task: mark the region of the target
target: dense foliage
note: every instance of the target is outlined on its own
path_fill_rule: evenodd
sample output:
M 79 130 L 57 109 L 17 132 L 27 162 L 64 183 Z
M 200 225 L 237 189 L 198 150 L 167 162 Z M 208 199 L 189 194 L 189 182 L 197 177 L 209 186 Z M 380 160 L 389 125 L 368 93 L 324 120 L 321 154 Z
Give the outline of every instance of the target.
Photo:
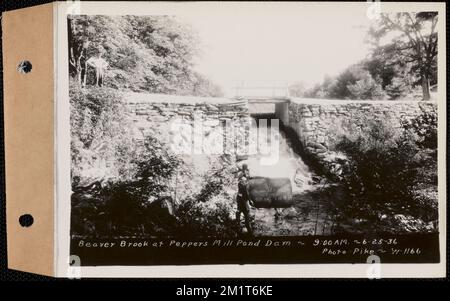
M 180 167 L 181 160 L 167 151 L 157 140 L 149 137 L 140 145 L 135 143 L 132 149 L 128 149 L 126 154 L 121 154 L 116 157 L 115 164 L 119 161 L 126 161 L 122 171 L 127 177 L 120 175 L 116 177 L 92 181 L 87 185 L 79 185 L 75 180 L 73 190 L 72 205 L 74 232 L 83 235 L 108 235 L 112 234 L 121 235 L 155 235 L 162 231 L 167 231 L 174 227 L 175 218 L 171 215 L 174 206 L 173 199 L 173 188 L 171 179 Z M 86 223 L 92 226 L 88 229 L 84 228 Z M 82 224 L 77 226 L 77 222 L 83 221 Z
M 289 88 L 292 96 L 301 97 L 347 99 L 386 99 L 411 98 L 429 100 L 431 87 L 437 85 L 437 37 L 436 26 L 438 17 L 436 13 L 415 13 L 382 14 L 379 20 L 369 29 L 367 41 L 373 45 L 370 56 L 344 70 L 336 76 L 327 76 L 322 83 L 308 89 L 301 83 L 296 83 Z M 388 42 L 381 43 L 387 36 L 391 38 Z
M 235 208 L 234 194 L 229 188 L 236 187 L 235 178 L 230 169 L 231 163 L 223 158 L 195 183 L 194 168 L 188 166 L 182 157 L 174 154 L 155 137 L 138 138 L 119 91 L 126 90 L 185 95 L 221 96 L 220 88 L 203 76 L 194 71 L 193 64 L 198 53 L 196 36 L 188 27 L 172 17 L 164 16 L 143 17 L 139 16 L 69 16 L 70 99 L 72 203 L 72 232 L 77 235 L 104 236 L 157 235 L 172 236 L 210 236 L 233 237 L 239 230 L 232 215 Z M 338 216 L 365 222 L 370 227 L 376 225 L 378 230 L 399 215 L 406 215 L 424 222 L 423 227 L 437 220 L 437 200 L 433 193 L 437 183 L 437 113 L 432 111 L 404 123 L 400 129 L 384 121 L 367 121 L 366 128 L 348 128 L 334 146 L 347 156 L 340 183 L 346 196 L 337 199 L 335 208 Z M 300 82 L 290 88 L 292 96 L 347 99 L 394 99 L 411 95 L 418 84 L 428 86 L 436 83 L 435 53 L 430 58 L 429 67 L 404 57 L 411 56 L 411 45 L 415 42 L 399 39 L 387 45 L 375 47 L 371 57 L 349 67 L 336 77 L 327 77 L 322 84 L 308 90 Z M 101 52 L 109 65 L 103 87 L 95 87 L 92 70 L 87 69 L 85 61 Z M 416 15 L 416 22 L 436 22 L 436 15 Z M 201 186 L 189 193 L 178 194 L 179 186 Z M 431 51 L 438 39 L 433 33 L 426 37 Z M 375 32 L 379 36 L 383 35 L 383 30 Z M 87 85 L 82 84 L 85 73 Z
M 82 74 L 87 73 L 86 85 L 93 84 L 95 72 L 85 65 L 86 60 L 95 56 L 100 52 L 109 65 L 104 82 L 109 87 L 120 89 L 158 93 L 203 96 L 220 96 L 222 93 L 219 87 L 200 74 L 194 71 L 194 61 L 199 53 L 198 48 L 199 42 L 193 30 L 189 26 L 178 21 L 175 17 L 165 16 L 99 16 L 73 15 L 68 18 L 69 46 L 69 70 L 72 77 L 82 82 Z
M 371 230 L 378 230 L 390 222 L 398 227 L 399 222 L 393 223 L 392 219 L 396 216 L 409 216 L 422 222 L 421 226 L 425 227 L 437 219 L 437 199 L 434 193 L 437 186 L 437 174 L 436 145 L 432 143 L 436 137 L 437 131 L 435 120 L 429 117 L 428 112 L 405 124 L 404 128 L 396 128 L 385 121 L 376 121 L 368 122 L 367 126 L 360 131 L 355 130 L 352 134 L 346 134 L 336 146 L 337 150 L 341 151 L 347 156 L 348 160 L 343 170 L 341 183 L 346 195 L 337 205 L 336 209 L 342 217 L 358 220 L 374 228 Z M 420 122 L 423 127 L 415 127 Z M 424 132 L 423 128 L 428 128 Z
M 97 148 L 103 148 L 104 157 L 113 158 L 117 158 L 117 162 L 115 162 L 116 172 L 122 174 L 126 173 L 125 168 L 126 162 L 120 161 L 127 153 L 131 152 L 131 128 L 127 118 L 125 105 L 115 89 L 94 87 L 88 89 L 81 89 L 80 86 L 72 81 L 69 90 L 70 101 L 71 149 L 71 155 L 72 177 L 79 176 L 81 171 L 91 165 L 93 160 L 96 156 Z
M 212 235 L 219 232 L 230 233 L 236 229 L 232 228 L 230 214 L 233 202 L 224 190 L 225 184 L 209 180 L 196 185 L 187 165 L 180 156 L 170 153 L 169 148 L 154 137 L 147 135 L 143 140 L 133 125 L 120 92 L 126 90 L 155 93 L 202 96 L 222 96 L 221 88 L 194 70 L 194 62 L 199 53 L 199 40 L 189 26 L 170 16 L 81 16 L 68 17 L 71 124 L 71 159 L 73 235 L 147 235 L 193 233 L 200 235 Z M 100 55 L 108 64 L 102 87 L 96 87 L 95 72 L 85 61 Z M 192 189 L 191 193 L 180 191 Z
M 430 100 L 430 85 L 436 82 L 437 74 L 437 51 L 438 35 L 436 29 L 438 18 L 438 12 L 426 12 L 408 13 L 405 12 L 401 13 L 381 14 L 375 25 L 369 31 L 370 38 L 375 47 L 374 56 L 384 60 L 386 65 L 399 66 L 406 66 L 407 74 L 412 76 L 416 79 L 412 83 L 415 85 L 420 85 L 422 89 L 422 96 L 424 100 Z M 385 44 L 381 43 L 382 40 L 390 37 L 390 43 Z
M 230 213 L 234 204 L 233 197 L 224 190 L 234 178 L 222 160 L 218 160 L 209 172 L 202 177 L 198 191 L 194 190 L 195 180 L 183 158 L 170 152 L 169 147 L 154 137 L 148 136 L 143 139 L 134 135 L 133 127 L 122 99 L 115 89 L 103 87 L 91 87 L 82 89 L 74 80 L 70 85 L 71 123 L 71 138 L 72 214 L 72 233 L 76 235 L 104 236 L 113 235 L 154 235 L 187 236 L 191 235 L 206 236 L 219 233 L 230 237 L 237 229 Z M 191 193 L 182 195 L 181 200 L 177 193 L 187 181 Z M 108 166 L 98 166 L 101 159 L 110 162 Z
M 438 136 L 437 131 L 438 126 L 437 119 L 437 110 L 429 112 L 424 112 L 417 117 L 409 121 L 405 120 L 403 123 L 403 128 L 408 131 L 412 131 L 416 136 L 417 134 L 416 142 L 420 148 L 425 149 L 437 150 L 437 140 Z

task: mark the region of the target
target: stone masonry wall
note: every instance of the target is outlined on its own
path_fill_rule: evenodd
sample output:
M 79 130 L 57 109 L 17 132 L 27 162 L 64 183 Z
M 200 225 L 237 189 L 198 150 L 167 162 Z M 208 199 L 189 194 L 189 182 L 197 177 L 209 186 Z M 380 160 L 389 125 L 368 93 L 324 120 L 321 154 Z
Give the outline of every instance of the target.
M 333 143 L 339 137 L 336 137 L 340 130 L 345 130 L 345 124 L 351 124 L 358 129 L 366 126 L 367 118 L 377 120 L 389 120 L 394 127 L 401 127 L 401 120 L 411 119 L 419 115 L 425 111 L 432 111 L 437 112 L 437 103 L 431 102 L 407 101 L 363 101 L 329 100 L 291 99 L 289 106 L 289 125 L 297 134 L 305 151 L 331 171 L 336 169 L 338 163 L 342 156 L 332 150 Z
M 248 152 L 250 121 L 250 115 L 247 102 L 220 98 L 194 97 L 130 93 L 125 95 L 131 118 L 136 126 L 135 139 L 143 139 L 148 135 L 155 137 L 177 149 L 190 148 L 190 154 L 201 155 L 209 157 L 213 155 L 230 154 L 234 161 L 236 153 L 244 154 Z M 363 128 L 367 122 L 367 118 L 377 120 L 387 120 L 395 127 L 401 127 L 401 120 L 412 119 L 425 111 L 430 112 L 437 112 L 437 103 L 433 102 L 405 101 L 374 101 L 328 100 L 306 99 L 292 98 L 288 107 L 289 127 L 295 131 L 305 152 L 317 161 L 329 171 L 333 172 L 345 157 L 333 150 L 333 144 L 339 139 L 338 134 L 349 133 L 349 124 L 354 128 Z M 182 129 L 173 124 L 181 121 L 184 125 Z M 201 144 L 195 143 L 195 138 L 200 138 Z
M 180 173 L 176 178 L 174 186 L 176 190 L 175 202 L 188 198 L 199 193 L 212 172 L 223 170 L 231 171 L 236 168 L 237 150 L 245 145 L 240 142 L 246 137 L 250 122 L 247 101 L 233 101 L 228 99 L 216 98 L 174 96 L 135 94 L 124 95 L 131 119 L 134 124 L 134 138 L 138 143 L 149 136 L 155 138 L 169 148 L 183 160 L 183 169 L 189 170 L 188 174 Z M 225 189 L 230 196 L 236 193 L 237 183 L 226 185 Z M 218 198 L 221 202 L 225 202 L 228 207 L 231 203 L 226 198 L 222 199 Z M 234 177 L 229 176 L 226 181 L 234 181 Z
M 239 143 L 248 135 L 249 123 L 249 115 L 247 101 L 235 101 L 223 98 L 191 97 L 156 95 L 129 94 L 125 96 L 131 117 L 136 127 L 135 138 L 142 139 L 148 135 L 155 137 L 176 148 L 185 153 L 189 152 L 186 148 L 191 147 L 191 154 L 206 154 L 219 155 L 223 153 L 233 154 L 246 144 Z M 199 138 L 196 142 L 193 138 Z

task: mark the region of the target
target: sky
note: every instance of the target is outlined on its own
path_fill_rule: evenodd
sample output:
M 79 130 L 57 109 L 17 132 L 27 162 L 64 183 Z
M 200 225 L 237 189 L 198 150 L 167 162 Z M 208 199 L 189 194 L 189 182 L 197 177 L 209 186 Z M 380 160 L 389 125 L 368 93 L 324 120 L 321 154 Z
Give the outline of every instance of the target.
M 325 75 L 335 75 L 350 65 L 366 57 L 369 51 L 369 45 L 364 42 L 370 22 L 366 5 L 350 6 L 324 6 L 319 3 L 315 5 L 265 6 L 243 7 L 235 6 L 206 11 L 197 11 L 179 16 L 182 21 L 190 25 L 199 34 L 201 55 L 197 60 L 196 69 L 220 85 L 228 96 L 233 96 L 236 86 L 284 86 L 300 81 L 305 82 L 309 86 L 322 81 Z

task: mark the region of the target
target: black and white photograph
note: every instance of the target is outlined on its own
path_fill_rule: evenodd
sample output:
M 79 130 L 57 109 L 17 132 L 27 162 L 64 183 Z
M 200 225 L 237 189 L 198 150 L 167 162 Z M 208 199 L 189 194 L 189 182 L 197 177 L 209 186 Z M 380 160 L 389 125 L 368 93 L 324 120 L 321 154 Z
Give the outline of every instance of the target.
M 431 10 L 384 11 L 380 1 L 358 5 L 298 4 L 289 9 L 282 4 L 254 3 L 254 9 L 239 9 L 236 4 L 219 6 L 215 9 L 182 14 L 102 14 L 67 14 L 68 93 L 70 104 L 70 254 L 79 256 L 82 266 L 227 264 L 340 263 L 366 263 L 368 257 L 375 256 L 386 263 L 439 263 L 440 206 L 438 195 L 438 103 L 442 102 L 438 76 L 439 12 Z

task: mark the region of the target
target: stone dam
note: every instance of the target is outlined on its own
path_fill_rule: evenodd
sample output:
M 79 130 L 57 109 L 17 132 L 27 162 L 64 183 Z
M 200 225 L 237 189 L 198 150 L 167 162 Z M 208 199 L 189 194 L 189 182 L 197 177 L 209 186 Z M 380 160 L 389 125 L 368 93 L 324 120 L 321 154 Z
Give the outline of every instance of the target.
M 329 172 L 333 171 L 342 158 L 333 148 L 339 134 L 363 127 L 368 120 L 386 120 L 394 127 L 400 127 L 402 121 L 414 118 L 425 112 L 437 112 L 437 103 L 421 101 L 369 101 L 292 98 L 278 99 L 237 99 L 162 95 L 135 93 L 126 93 L 124 98 L 136 128 L 136 137 L 143 139 L 148 134 L 160 139 L 171 145 L 177 151 L 182 150 L 183 154 L 212 155 L 226 154 L 239 161 L 255 155 L 255 151 L 261 148 L 260 134 L 266 131 L 254 122 L 262 116 L 279 120 L 281 134 L 271 138 L 281 145 L 281 153 L 291 159 L 299 154 L 293 154 L 291 145 L 287 145 L 286 133 L 290 135 L 288 144 L 298 144 L 301 149 L 301 156 L 307 157 Z M 259 169 L 262 176 L 269 176 L 275 169 L 277 176 L 284 173 L 279 169 L 285 169 L 287 176 L 294 180 L 295 171 L 290 170 L 288 162 L 282 162 L 270 171 L 254 164 L 253 169 L 257 174 Z M 265 108 L 262 112 L 258 108 Z

